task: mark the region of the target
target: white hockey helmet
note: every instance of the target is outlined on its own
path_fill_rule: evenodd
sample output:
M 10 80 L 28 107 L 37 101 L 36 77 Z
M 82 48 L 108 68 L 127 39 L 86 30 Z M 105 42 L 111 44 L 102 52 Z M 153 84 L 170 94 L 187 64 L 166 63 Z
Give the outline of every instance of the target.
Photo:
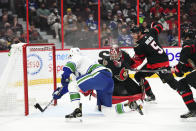
M 75 48 L 71 48 L 69 52 L 70 57 L 74 56 L 75 55 L 81 55 L 80 49 L 77 47 Z

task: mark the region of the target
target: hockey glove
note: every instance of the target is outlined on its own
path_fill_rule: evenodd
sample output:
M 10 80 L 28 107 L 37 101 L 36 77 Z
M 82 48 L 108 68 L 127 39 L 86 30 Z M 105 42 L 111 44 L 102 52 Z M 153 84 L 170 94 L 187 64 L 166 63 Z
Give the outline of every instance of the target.
M 175 75 L 178 77 L 182 77 L 184 75 L 183 68 L 184 65 L 179 62 L 178 65 L 175 66 Z
M 53 94 L 53 99 L 59 99 L 65 94 L 68 92 L 68 85 L 63 87 L 59 87 L 53 92 L 52 96 Z

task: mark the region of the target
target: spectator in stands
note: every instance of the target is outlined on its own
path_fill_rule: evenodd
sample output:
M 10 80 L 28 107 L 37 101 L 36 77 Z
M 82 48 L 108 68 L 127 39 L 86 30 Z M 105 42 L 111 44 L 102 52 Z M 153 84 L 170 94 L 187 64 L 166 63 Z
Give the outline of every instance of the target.
M 76 19 L 73 18 L 73 15 L 68 15 L 66 19 L 66 21 L 64 21 L 64 30 L 65 42 L 70 44 L 71 44 L 71 45 L 76 43 L 74 43 L 75 39 L 76 31 L 78 30 L 77 23 Z
M 82 17 L 83 17 L 84 20 L 87 20 L 89 16 L 89 14 L 93 13 L 91 9 L 87 7 L 88 8 L 85 8 L 84 12 Z
M 78 5 L 78 6 L 75 7 L 74 15 L 75 15 L 78 20 L 78 17 L 82 17 L 80 18 L 85 19 L 85 14 L 86 16 L 85 12 L 82 7 Z
M 153 0 L 148 0 L 146 4 L 146 11 L 145 9 L 146 13 L 148 13 L 147 17 L 151 16 L 150 15 L 149 12 L 152 7 L 154 7 L 154 6 L 156 2 Z
M 142 24 L 145 18 L 145 14 L 143 13 L 143 9 L 140 9 L 139 12 L 139 23 Z
M 101 42 L 104 47 L 109 46 L 109 40 L 111 36 L 111 31 L 108 27 L 106 23 L 103 23 L 101 29 Z
M 97 47 L 98 45 L 98 22 L 95 20 L 94 15 L 93 13 L 90 13 L 87 20 L 86 19 L 86 24 L 88 28 L 89 34 L 91 34 L 89 37 L 89 42 L 92 43 L 92 47 Z
M 41 30 L 45 30 L 45 32 L 48 28 L 49 27 L 47 21 L 48 17 L 50 14 L 49 8 L 48 10 L 45 6 L 45 3 L 42 3 L 40 7 L 41 8 L 38 8 L 36 12 L 37 14 L 37 22 Z
M 38 7 L 38 6 L 35 0 L 30 0 L 28 1 L 29 13 L 29 23 L 35 23 L 36 19 L 36 11 Z M 25 3 L 25 10 L 26 8 L 26 1 Z M 26 18 L 25 16 L 24 18 Z
M 4 37 L 5 32 L 4 29 L 0 29 L 0 50 L 7 50 L 8 49 L 7 42 Z
M 25 29 L 19 38 L 20 41 L 26 43 L 27 41 L 27 31 Z
M 67 22 L 70 17 L 73 17 L 71 18 L 75 21 L 77 21 L 77 19 L 76 15 L 72 13 L 72 9 L 71 8 L 67 8 L 67 13 L 64 15 L 63 20 L 65 22 Z M 64 23 L 64 24 L 65 24 L 66 23 Z
M 147 22 L 148 21 L 144 20 L 141 26 L 141 28 L 143 32 L 144 33 L 145 33 L 149 32 L 150 26 Z
M 164 10 L 164 14 L 169 17 L 174 16 L 175 15 L 176 17 L 177 13 L 177 10 L 176 10 L 173 2 L 170 2 L 166 9 Z
M 172 16 L 169 20 L 165 21 L 167 22 L 169 26 L 168 37 L 168 41 L 170 45 L 173 43 L 175 44 L 178 30 L 178 22 L 176 17 L 174 16 Z
M 55 8 L 51 14 L 49 15 L 47 21 L 48 19 L 48 23 L 51 28 L 51 29 L 55 31 L 55 38 L 58 39 L 59 39 L 59 31 L 61 27 L 60 21 L 61 19 L 60 20 L 60 15 L 58 15 L 58 10 Z
M 112 32 L 112 34 L 115 38 L 116 37 L 118 36 L 118 20 L 119 22 L 117 15 L 114 15 L 113 18 L 109 23 L 109 28 Z M 107 23 L 106 22 L 106 24 L 107 24 Z
M 21 35 L 23 31 L 23 29 L 22 25 L 18 22 L 18 17 L 16 16 L 14 16 L 13 21 L 11 24 L 11 29 L 12 29 L 14 33 L 18 33 L 18 31 Z
M 53 1 L 51 5 L 51 7 L 49 7 L 49 11 L 52 12 L 53 12 L 54 9 L 59 7 L 57 7 L 57 2 L 55 1 Z
M 88 48 L 90 47 L 91 49 L 91 43 L 89 43 L 89 35 L 91 35 L 91 33 L 89 33 L 88 28 L 86 24 L 86 20 L 85 22 L 84 19 L 82 17 L 78 16 L 77 19 L 77 28 L 78 28 L 76 32 L 75 33 L 75 38 L 77 41 L 74 40 L 74 43 L 78 46 L 76 47 L 83 48 Z
M 175 16 L 171 16 L 173 17 L 169 17 L 171 18 L 165 22 L 167 22 L 169 26 L 169 30 L 173 31 L 171 30 L 177 30 L 178 22 L 177 18 Z
M 137 14 L 135 9 L 133 7 L 130 12 L 130 15 L 129 16 L 132 22 L 133 21 L 135 23 L 137 23 Z
M 83 32 L 88 32 L 88 28 L 85 21 L 84 20 L 81 16 L 78 16 L 77 19 L 77 25 L 78 31 Z
M 115 2 L 115 4 L 112 10 L 112 13 L 113 15 L 117 13 L 118 10 L 120 10 L 120 7 L 119 2 Z
M 158 1 L 156 1 L 155 6 L 150 9 L 150 18 L 154 18 L 152 19 L 156 18 L 159 18 L 164 12 L 164 11 L 163 7 L 160 6 L 160 2 Z
M 127 18 L 129 17 L 129 13 L 131 9 L 131 4 L 129 3 L 127 3 L 125 8 L 122 10 L 123 14 L 124 17 Z
M 89 0 L 88 5 L 88 6 L 94 14 L 94 17 L 96 21 L 98 21 L 97 17 L 98 19 L 98 0 Z
M 8 50 L 7 41 L 1 38 L 0 39 L 0 50 Z
M 105 8 L 106 12 L 108 10 L 112 10 L 115 4 L 114 1 L 110 0 L 111 1 L 107 0 L 102 0 L 101 4 L 103 4 L 101 5 Z M 103 13 L 104 13 L 104 12 L 103 11 Z
M 8 10 L 5 8 L 3 8 L 2 11 L 2 17 L 1 15 L 0 20 L 2 20 L 4 15 L 5 16 L 7 17 L 7 21 L 5 21 L 11 23 L 13 20 L 13 16 L 10 14 L 8 14 Z
M 118 19 L 118 20 L 123 21 L 124 19 L 124 17 L 121 10 L 119 10 L 116 12 Z
M 133 46 L 133 39 L 130 33 L 128 32 L 126 27 L 124 25 L 121 29 L 121 32 L 118 37 L 118 42 L 120 47 L 128 47 Z
M 16 33 L 15 35 L 11 28 L 8 28 L 6 31 L 6 32 L 3 38 L 6 42 L 7 44 L 8 49 L 10 49 L 12 44 L 15 44 L 20 42 L 19 38 L 16 36 Z
M 105 17 L 103 14 L 101 15 L 104 22 L 106 22 L 108 25 L 113 19 L 112 10 L 106 10 L 106 12 Z
M 98 32 L 98 22 L 94 20 L 94 14 L 92 13 L 90 14 L 89 15 L 89 16 L 87 20 L 86 21 L 87 26 L 90 32 L 91 31 L 92 31 L 96 33 Z
M 140 0 L 139 7 L 141 9 L 145 12 L 147 12 L 147 5 L 145 1 L 144 0 Z
M 77 23 L 76 19 L 73 18 L 73 15 L 68 15 L 66 19 L 66 21 L 64 21 L 64 26 L 65 34 L 68 33 L 76 31 L 78 28 L 77 27 Z
M 188 14 L 183 14 L 181 20 L 181 28 L 183 31 L 184 27 L 191 27 L 192 25 L 192 23 L 190 19 L 188 18 L 190 18 Z
M 190 16 L 194 16 L 195 18 L 196 14 L 196 2 L 191 4 L 190 13 L 189 11 Z
M 41 40 L 43 40 L 43 39 L 37 30 L 36 30 L 34 25 L 31 25 L 29 31 L 29 39 L 31 43 L 36 43 Z
M 0 22 L 0 26 L 1 30 L 3 28 L 5 28 L 5 24 L 10 24 L 8 20 L 8 15 L 3 15 L 1 20 Z

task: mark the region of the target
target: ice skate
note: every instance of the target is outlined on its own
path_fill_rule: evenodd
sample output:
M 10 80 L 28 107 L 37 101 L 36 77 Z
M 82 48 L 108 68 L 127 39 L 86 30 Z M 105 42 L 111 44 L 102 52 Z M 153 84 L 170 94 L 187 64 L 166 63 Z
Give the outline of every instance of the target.
M 154 94 L 152 92 L 149 96 L 148 94 L 144 100 L 145 101 L 151 103 L 156 103 L 156 99 Z
M 181 118 L 185 118 L 196 117 L 196 110 L 194 111 L 190 111 L 187 113 L 180 116 Z
M 137 111 L 142 115 L 144 115 L 142 110 L 143 106 L 142 105 L 138 105 L 136 101 L 132 101 L 134 102 L 130 102 L 128 105 L 131 110 L 136 110 Z M 127 104 L 124 105 L 127 106 Z
M 82 121 L 82 104 L 80 104 L 80 107 L 75 109 L 71 114 L 65 115 L 65 118 L 68 120 L 78 119 L 81 123 Z
M 144 100 L 148 102 L 153 101 L 155 101 L 156 100 L 154 95 L 149 95 L 151 96 L 147 96 Z

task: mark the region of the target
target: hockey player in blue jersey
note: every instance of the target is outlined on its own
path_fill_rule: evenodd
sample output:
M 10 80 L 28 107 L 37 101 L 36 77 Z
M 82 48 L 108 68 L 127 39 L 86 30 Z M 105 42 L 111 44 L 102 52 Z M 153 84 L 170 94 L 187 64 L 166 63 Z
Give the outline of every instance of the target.
M 63 69 L 63 72 L 61 80 L 62 88 L 58 88 L 54 91 L 53 96 L 54 99 L 58 99 L 62 96 L 68 92 L 69 92 L 71 100 L 75 109 L 72 113 L 65 116 L 65 118 L 71 118 L 82 117 L 82 111 L 81 107 L 79 90 L 81 90 L 85 92 L 89 90 L 96 90 L 97 94 L 97 103 L 98 107 L 104 106 L 107 107 L 112 107 L 112 96 L 114 85 L 113 79 L 112 78 L 112 74 L 110 70 L 102 65 L 97 63 L 97 62 L 90 59 L 86 56 L 81 53 L 79 48 L 71 48 L 70 50 L 70 54 L 69 59 L 66 63 Z

